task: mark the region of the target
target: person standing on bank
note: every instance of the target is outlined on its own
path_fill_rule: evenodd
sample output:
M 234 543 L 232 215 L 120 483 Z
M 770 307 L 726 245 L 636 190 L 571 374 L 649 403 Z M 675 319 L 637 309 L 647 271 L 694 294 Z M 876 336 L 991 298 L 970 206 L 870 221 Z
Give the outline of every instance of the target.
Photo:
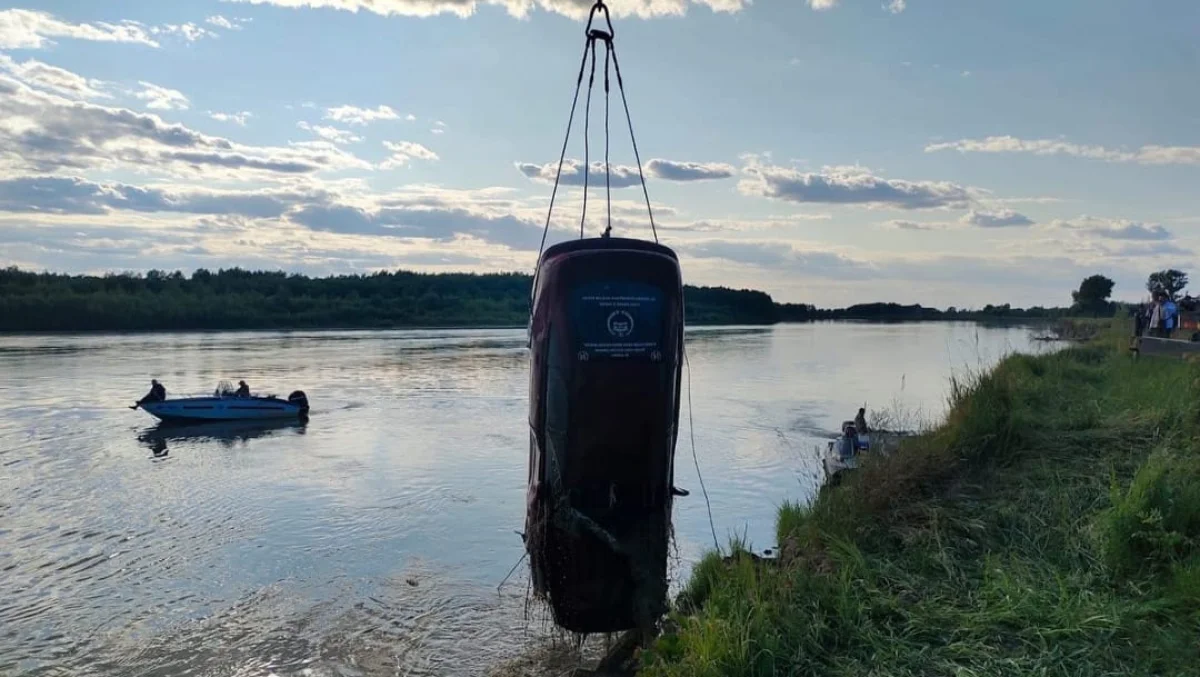
M 1160 292 L 1154 292 L 1152 296 L 1148 324 L 1149 333 L 1156 338 L 1161 336 L 1162 318 L 1162 301 Z
M 869 431 L 865 418 L 865 408 L 860 408 L 854 420 L 854 425 L 856 430 L 859 435 L 866 435 Z
M 1162 311 L 1162 327 L 1163 329 L 1162 338 L 1169 338 L 1177 326 L 1178 322 L 1178 306 L 1170 296 L 1163 294 Z

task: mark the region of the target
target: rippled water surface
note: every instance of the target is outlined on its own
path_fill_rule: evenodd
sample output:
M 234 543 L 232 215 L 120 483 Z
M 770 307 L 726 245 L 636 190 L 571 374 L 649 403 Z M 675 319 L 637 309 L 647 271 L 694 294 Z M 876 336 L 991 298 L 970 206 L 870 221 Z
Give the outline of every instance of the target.
M 544 612 L 526 608 L 524 564 L 500 593 L 496 587 L 520 558 L 527 456 L 527 363 L 522 330 L 47 336 L 0 336 L 0 674 L 127 675 L 471 675 L 525 651 L 545 633 Z M 985 367 L 1006 352 L 1032 350 L 1027 330 L 956 324 L 819 324 L 689 331 L 696 448 L 720 539 L 744 533 L 757 549 L 772 545 L 773 513 L 780 501 L 810 497 L 820 480 L 813 449 L 861 406 L 939 417 L 952 371 Z M 152 376 L 164 381 L 169 397 L 210 393 L 219 379 L 246 379 L 258 393 L 306 390 L 314 410 L 306 426 L 219 425 L 179 430 L 159 429 L 150 415 L 124 407 L 146 391 Z M 688 440 L 685 401 L 676 482 L 693 493 L 676 501 L 677 577 L 712 539 Z

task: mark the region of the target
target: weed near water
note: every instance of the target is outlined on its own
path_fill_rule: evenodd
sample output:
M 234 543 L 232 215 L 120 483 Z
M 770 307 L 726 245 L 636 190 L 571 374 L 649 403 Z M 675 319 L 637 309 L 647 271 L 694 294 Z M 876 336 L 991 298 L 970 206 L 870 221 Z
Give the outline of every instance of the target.
M 1200 666 L 1200 365 L 1175 360 L 1130 360 L 1118 342 L 1099 341 L 1045 356 L 1011 356 L 992 371 L 953 383 L 947 422 L 929 433 L 906 440 L 898 454 L 871 458 L 837 487 L 826 487 L 811 506 L 784 505 L 777 516 L 781 558 L 772 564 L 745 556 L 709 557 L 697 567 L 687 592 L 688 605 L 672 617 L 669 631 L 643 656 L 643 675 L 1197 675 Z
M 1112 322 L 1111 318 L 1060 318 L 1048 324 L 1049 335 L 1059 340 L 1088 342 L 1107 330 Z M 1118 311 L 1118 317 L 1124 316 L 1123 311 Z

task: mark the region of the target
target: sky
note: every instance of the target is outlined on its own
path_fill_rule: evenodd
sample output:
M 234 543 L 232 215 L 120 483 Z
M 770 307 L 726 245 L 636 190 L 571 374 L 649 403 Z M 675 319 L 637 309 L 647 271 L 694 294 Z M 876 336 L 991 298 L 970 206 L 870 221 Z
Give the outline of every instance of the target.
M 616 236 L 653 238 L 644 195 L 648 194 L 659 239 L 679 254 L 686 283 L 763 289 L 779 300 L 833 306 L 878 300 L 976 309 L 986 304 L 1065 305 L 1082 278 L 1099 272 L 1115 279 L 1117 299 L 1138 299 L 1148 272 L 1168 267 L 1189 270 L 1200 239 L 1200 7 L 1194 0 L 1085 0 L 978 2 L 944 0 L 612 0 L 613 37 L 645 180 L 645 193 L 614 74 L 609 103 L 611 226 Z M 580 0 L 28 0 L 0 6 L 0 265 L 74 273 L 245 267 L 323 275 L 383 270 L 531 272 L 536 262 L 582 55 L 590 3 Z M 585 75 L 546 242 L 579 237 L 585 173 L 590 183 L 584 231 L 595 237 L 609 224 L 604 183 L 604 45 L 600 42 L 590 109 Z M 584 172 L 585 120 L 592 170 Z

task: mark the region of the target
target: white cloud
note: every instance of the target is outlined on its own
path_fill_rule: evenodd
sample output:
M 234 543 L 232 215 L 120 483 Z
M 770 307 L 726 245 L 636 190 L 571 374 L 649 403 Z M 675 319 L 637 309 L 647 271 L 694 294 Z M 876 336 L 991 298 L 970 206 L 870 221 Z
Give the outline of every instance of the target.
M 733 176 L 735 170 L 732 166 L 720 163 L 685 162 L 662 159 L 650 159 L 646 165 L 646 176 L 671 181 L 685 182 L 727 178 Z M 609 185 L 613 188 L 622 188 L 639 185 L 641 180 L 636 166 L 613 164 L 609 168 Z M 540 165 L 531 163 L 516 163 L 517 169 L 528 178 L 545 183 L 553 183 L 558 167 L 556 161 Z M 582 186 L 584 181 L 582 162 L 574 159 L 565 159 L 560 180 L 561 185 Z M 606 175 L 604 162 L 594 160 L 588 175 L 589 186 L 605 187 Z
M 865 167 L 825 167 L 819 172 L 802 172 L 789 168 L 761 164 L 752 158 L 743 172 L 749 177 L 739 182 L 738 190 L 744 194 L 799 203 L 853 204 L 904 209 L 965 208 L 971 201 L 970 189 L 954 183 L 937 181 L 914 181 L 881 178 L 873 175 Z
M 436 153 L 421 144 L 407 141 L 395 142 L 384 141 L 383 145 L 391 152 L 391 156 L 379 166 L 383 169 L 392 169 L 405 166 L 413 159 L 435 161 L 440 159 Z
M 782 233 L 804 228 L 809 222 L 831 220 L 832 214 L 793 214 L 786 216 L 747 219 L 725 218 L 682 219 L 677 209 L 657 202 L 653 207 L 656 224 L 659 234 L 670 233 L 673 242 L 679 242 L 678 234 L 708 234 L 712 233 L 743 234 L 773 231 Z M 612 204 L 612 224 L 616 234 L 634 233 L 637 237 L 650 232 L 646 203 L 641 200 L 627 200 L 613 199 Z M 574 215 L 578 215 L 582 205 L 581 196 L 574 195 L 562 202 L 562 210 L 557 209 L 560 203 L 556 202 L 556 214 L 569 219 Z M 598 211 L 590 211 L 586 224 L 589 232 L 599 232 L 608 222 L 606 209 L 602 208 Z M 578 216 L 574 217 L 574 231 L 578 233 Z M 546 217 L 543 204 L 540 217 Z
M 821 250 L 797 248 L 793 243 L 785 241 L 705 240 L 674 245 L 680 253 L 699 258 L 717 258 L 736 263 L 773 268 L 802 268 L 807 275 L 822 276 L 832 276 L 844 273 L 862 274 L 869 269 L 868 265 L 835 252 Z
M 589 1 L 571 0 L 224 0 L 222 1 L 294 8 L 325 8 L 352 12 L 365 11 L 387 16 L 428 17 L 445 14 L 466 18 L 474 15 L 480 6 L 500 6 L 512 17 L 526 18 L 534 8 L 578 19 L 586 18 L 593 3 Z M 634 2 L 615 2 L 610 9 L 613 17 L 629 17 L 648 18 L 668 16 L 684 16 L 691 5 L 704 6 L 715 12 L 732 13 L 739 12 L 750 4 L 751 0 L 638 0 Z M 836 0 L 810 0 L 818 4 L 836 4 Z
M 155 47 L 159 46 L 145 26 L 135 21 L 84 23 L 73 23 L 61 20 L 47 12 L 22 9 L 0 10 L 0 49 L 39 49 L 52 43 L 52 38 L 62 38 L 106 42 L 134 43 Z
M 363 137 L 356 135 L 351 131 L 329 126 L 313 125 L 305 121 L 301 121 L 296 124 L 298 128 L 308 131 L 325 140 L 337 144 L 343 144 L 357 143 L 362 141 Z
M 517 169 L 528 178 L 544 183 L 553 183 L 559 163 L 553 162 L 540 165 L 531 163 L 516 163 Z M 636 167 L 615 164 L 610 167 L 609 181 L 612 188 L 622 188 L 639 185 L 640 181 Z M 565 159 L 559 181 L 561 185 L 582 186 L 584 182 L 584 175 L 582 162 L 572 159 Z M 605 164 L 597 161 L 592 163 L 588 177 L 588 181 L 591 186 L 603 187 L 605 183 Z
M 411 114 L 409 114 L 405 116 L 405 120 L 411 122 L 416 121 L 416 118 L 417 119 L 415 115 L 410 113 Z
M 312 230 L 347 234 L 429 240 L 448 242 L 466 236 L 520 250 L 531 250 L 538 246 L 543 227 L 533 219 L 525 219 L 510 215 L 494 215 L 458 207 L 425 207 L 413 206 L 378 208 L 367 208 L 355 206 L 304 207 L 289 215 L 289 220 Z
M 983 201 L 992 204 L 1000 205 L 1017 204 L 1053 204 L 1065 202 L 1062 198 L 1046 196 L 1032 196 L 1028 197 L 1016 197 L 1000 198 L 990 197 Z
M 917 222 L 909 220 L 903 220 L 897 219 L 887 221 L 881 224 L 884 228 L 895 230 L 922 231 L 941 230 L 945 229 L 947 225 L 940 223 L 933 223 Z
M 692 0 L 696 4 L 706 5 L 710 10 L 716 13 L 735 13 L 739 12 L 752 3 L 752 0 Z
M 363 259 L 403 252 L 423 251 L 418 260 L 448 265 L 484 262 L 473 253 L 485 254 L 490 268 L 511 270 L 517 260 L 524 268 L 542 236 L 543 205 L 527 206 L 508 197 L 510 189 L 496 188 L 468 191 L 415 186 L 388 193 L 372 193 L 363 186 L 348 184 L 244 190 L 96 182 L 76 177 L 24 176 L 0 180 L 0 213 L 9 212 L 11 217 L 0 216 L 0 249 L 9 243 L 32 245 L 54 254 L 53 268 L 62 270 L 67 254 L 77 255 L 92 267 L 113 252 L 101 242 L 118 240 L 131 258 L 178 243 L 180 252 L 204 258 L 237 255 L 253 255 L 262 267 L 295 266 L 309 258 L 311 249 L 324 249 L 333 262 L 354 271 Z M 551 242 L 571 237 L 568 231 L 555 227 Z M 395 261 L 382 260 L 372 266 L 394 267 Z M 505 252 L 523 253 L 515 260 Z
M 540 239 L 545 206 L 542 199 L 518 199 L 512 189 L 457 190 L 413 185 L 383 194 L 370 191 L 364 183 L 328 182 L 233 190 L 196 186 L 102 182 L 69 176 L 0 177 L 0 248 L 11 261 L 58 270 L 143 269 L 144 261 L 165 269 L 241 265 L 245 267 L 325 274 L 407 266 L 435 266 L 441 269 L 510 270 L 530 264 Z M 1070 236 L 1033 242 L 1023 237 L 1017 248 L 986 255 L 963 255 L 933 252 L 909 255 L 836 249 L 783 237 L 748 239 L 746 231 L 726 238 L 690 237 L 687 228 L 667 228 L 669 244 L 693 264 L 693 283 L 733 284 L 777 291 L 790 288 L 800 296 L 776 295 L 820 302 L 882 300 L 963 305 L 988 302 L 1052 302 L 1088 273 L 1133 270 L 1127 277 L 1136 288 L 1145 267 L 1192 254 L 1172 241 Z M 569 216 L 552 224 L 550 242 L 573 238 L 579 224 Z M 613 213 L 635 216 L 642 206 L 633 201 L 617 201 Z M 618 230 L 646 227 L 644 221 L 617 224 Z M 836 286 L 823 291 L 821 280 Z M 1125 223 L 1093 218 L 1095 223 Z M 600 230 L 589 220 L 588 232 Z
M 38 89 L 47 90 L 66 96 L 82 99 L 111 98 L 111 95 L 104 91 L 108 83 L 98 80 L 86 78 L 70 71 L 35 60 L 29 60 L 19 63 L 4 54 L 0 54 L 0 72 L 7 72 L 26 84 Z
M 1069 302 L 1069 290 L 1076 287 L 1084 276 L 1101 272 L 1120 279 L 1130 279 L 1129 271 L 1114 267 L 1120 260 L 1101 261 L 1099 257 L 1084 258 L 1065 255 L 1062 250 L 1051 247 L 1040 247 L 1034 255 L 1022 253 L 1016 256 L 985 256 L 941 253 L 883 259 L 876 262 L 875 275 L 883 280 L 896 280 L 905 283 L 899 287 L 887 284 L 876 284 L 876 292 L 890 295 L 916 288 L 923 283 L 944 283 L 942 304 L 960 307 L 981 306 L 985 303 L 999 303 L 1010 302 L 1016 305 L 1050 304 L 1059 305 Z M 909 302 L 938 303 L 932 289 L 914 294 L 908 293 Z M 1102 262 L 1105 266 L 1098 271 L 1095 264 Z M 1131 279 L 1138 279 L 1135 271 Z
M 647 172 L 651 175 L 659 178 L 676 181 L 692 181 L 731 178 L 736 172 L 736 168 L 731 165 L 720 163 L 681 162 L 662 159 L 651 159 L 646 165 Z
M 1123 220 L 1101 218 L 1084 215 L 1074 219 L 1063 219 L 1055 220 L 1050 223 L 1051 228 L 1069 230 L 1101 238 L 1120 240 L 1161 241 L 1173 239 L 1173 234 L 1162 225 Z
M 134 214 L 123 212 L 109 216 L 0 219 L 0 248 L 23 268 L 88 272 L 142 270 L 152 267 L 171 270 L 238 266 L 247 269 L 282 269 L 312 275 L 359 273 L 398 267 L 461 271 L 465 268 L 483 272 L 526 267 L 503 249 L 476 239 L 449 240 L 393 238 L 315 230 L 283 219 L 248 219 L 241 216 L 172 214 Z M 117 219 L 136 225 L 110 225 Z
M 135 94 L 136 98 L 147 102 L 145 107 L 156 110 L 185 110 L 189 108 L 190 102 L 185 95 L 177 90 L 159 86 L 145 81 L 138 82 L 144 88 Z
M 1098 159 L 1117 161 L 1133 159 L 1131 155 L 1117 152 L 1098 146 L 1085 146 L 1058 140 L 1025 140 L 1010 136 L 994 136 L 979 140 L 965 139 L 959 141 L 930 144 L 925 148 L 925 152 L 936 152 L 946 150 L 955 150 L 961 153 L 973 152 L 994 153 L 1029 153 L 1039 155 L 1050 155 L 1061 154 Z
M 1142 164 L 1153 165 L 1178 164 L 1196 165 L 1200 163 L 1200 146 L 1174 146 L 1168 147 L 1153 145 L 1148 145 L 1140 148 L 1137 154 L 1137 161 Z
M 1194 258 L 1197 253 L 1193 250 L 1179 245 L 1173 242 L 1165 241 L 1158 241 L 1154 242 L 1127 242 L 1108 250 L 1108 256 L 1120 260 L 1130 257 L 1161 258 L 1167 257 L 1178 258 Z
M 792 214 L 785 217 L 773 217 L 757 219 L 704 219 L 687 222 L 681 222 L 670 220 L 662 220 L 659 226 L 669 230 L 693 232 L 742 232 L 785 229 L 799 227 L 810 221 L 825 221 L 833 219 L 831 214 Z M 643 216 L 646 212 L 645 203 L 630 203 L 638 208 L 628 212 L 636 216 Z M 670 215 L 670 211 L 659 205 L 654 205 L 654 212 L 656 216 Z
M 1131 259 L 1161 259 L 1167 257 L 1194 257 L 1195 253 L 1174 241 L 1168 232 L 1166 237 L 1143 233 L 1134 228 L 1130 236 L 1119 227 L 1112 228 L 1102 225 L 1095 230 L 1088 228 L 1076 228 L 1052 222 L 1050 229 L 1063 229 L 1072 231 L 1072 237 L 1052 237 L 1020 241 L 1005 248 L 1032 256 L 1041 256 L 1047 251 L 1070 257 L 1078 264 L 1092 265 L 1108 262 L 1119 264 L 1129 264 Z M 1122 222 L 1081 216 L 1102 224 Z M 1144 270 L 1138 272 L 1138 276 L 1144 280 L 1146 262 L 1133 265 Z M 1104 234 L 1104 230 L 1115 232 L 1116 236 Z M 1088 237 L 1079 237 L 1081 233 Z
M 206 38 L 214 38 L 218 37 L 217 33 L 193 23 L 178 24 L 166 24 L 161 26 L 157 26 L 150 29 L 153 35 L 168 35 L 180 37 L 189 42 L 194 42 Z
M 356 107 L 356 106 L 346 105 L 327 109 L 324 118 L 353 125 L 363 125 L 382 120 L 394 120 L 400 118 L 395 110 L 385 105 L 381 105 L 374 109 Z
M 244 18 L 235 18 L 231 19 L 221 15 L 215 15 L 207 18 L 205 23 L 228 30 L 242 30 L 246 24 L 252 19 Z
M 246 191 L 158 186 L 137 186 L 120 183 L 100 183 L 77 177 L 53 176 L 24 176 L 0 180 L 0 212 L 21 213 L 94 215 L 120 211 L 150 213 L 184 213 L 218 215 L 234 214 L 251 218 L 272 218 L 282 216 L 295 204 L 327 198 L 325 193 L 275 189 Z
M 960 222 L 966 225 L 988 228 L 1024 226 L 1028 226 L 1034 223 L 1031 219 L 1024 215 L 1010 209 L 1002 209 L 994 211 L 971 210 L 961 218 Z
M 209 117 L 216 121 L 233 123 L 239 126 L 246 126 L 248 119 L 254 115 L 246 111 L 231 113 L 215 112 L 209 111 Z
M 898 14 L 902 12 L 906 9 L 906 0 L 891 0 L 884 8 L 892 14 Z
M 0 216 L 0 248 L 10 260 L 28 267 L 75 271 L 232 266 L 323 274 L 412 266 L 483 271 L 511 270 L 531 265 L 541 234 L 544 200 L 517 200 L 510 189 L 492 188 L 471 191 L 412 186 L 381 195 L 347 182 L 325 187 L 238 190 L 96 182 L 70 177 L 20 177 L 0 180 L 0 209 L 18 212 Z M 1034 250 L 997 255 L 969 256 L 940 253 L 869 256 L 864 252 L 835 250 L 789 239 L 690 239 L 668 234 L 670 245 L 691 262 L 692 283 L 764 287 L 781 298 L 833 303 L 878 300 L 966 305 L 990 302 L 1054 302 L 1088 273 L 1133 270 L 1120 279 L 1138 289 L 1149 261 L 1181 256 L 1184 250 L 1170 242 L 1096 241 L 1090 252 L 1042 243 Z M 550 242 L 574 238 L 579 224 L 554 223 Z M 1129 255 L 1145 260 L 1126 268 Z M 1085 239 L 1064 237 L 1065 244 Z
M 122 169 L 156 174 L 201 175 L 208 179 L 253 175 L 260 178 L 298 176 L 320 172 L 372 168 L 368 163 L 327 143 L 293 144 L 285 148 L 241 145 L 222 138 L 205 135 L 178 124 L 168 124 L 156 115 L 82 102 L 35 89 L 0 74 L 0 177 L 17 172 L 49 172 Z
M 809 5 L 813 10 L 820 11 L 832 9 L 838 5 L 839 0 L 807 0 Z
M 1063 140 L 1045 139 L 1022 139 L 1011 136 L 993 136 L 980 139 L 966 139 L 950 142 L 930 144 L 925 149 L 926 153 L 950 150 L 966 153 L 1022 153 L 1045 156 L 1054 155 L 1063 155 L 1110 162 L 1135 163 L 1146 165 L 1200 165 L 1200 146 L 1171 146 L 1145 145 L 1133 151 L 1115 149 L 1103 146 L 1078 144 Z

